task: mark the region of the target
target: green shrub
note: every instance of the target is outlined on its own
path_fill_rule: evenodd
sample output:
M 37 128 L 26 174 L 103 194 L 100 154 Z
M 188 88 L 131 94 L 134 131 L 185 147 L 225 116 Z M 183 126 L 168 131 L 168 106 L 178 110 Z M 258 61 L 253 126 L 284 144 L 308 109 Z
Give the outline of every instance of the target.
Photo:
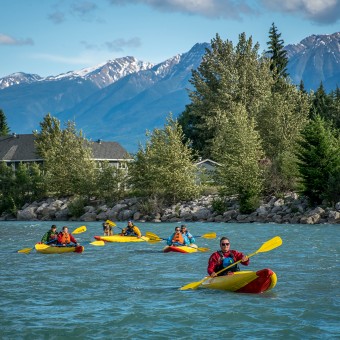
M 84 210 L 85 204 L 86 206 L 87 200 L 83 197 L 76 197 L 68 206 L 69 212 L 72 216 L 77 217 L 79 217 L 83 215 L 85 211 Z
M 212 201 L 212 207 L 213 211 L 219 213 L 217 214 L 222 214 L 227 210 L 227 206 L 225 200 L 220 198 L 217 198 Z

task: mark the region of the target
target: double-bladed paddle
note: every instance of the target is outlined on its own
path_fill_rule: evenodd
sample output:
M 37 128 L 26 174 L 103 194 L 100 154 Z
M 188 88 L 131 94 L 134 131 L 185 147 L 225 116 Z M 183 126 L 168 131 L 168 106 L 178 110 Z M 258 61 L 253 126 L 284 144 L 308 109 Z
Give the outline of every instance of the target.
M 149 242 L 152 243 L 163 241 L 166 241 L 167 239 L 159 237 L 159 236 L 151 232 L 146 232 L 146 237 L 150 238 L 149 239 Z M 205 252 L 209 251 L 209 248 L 193 247 L 195 246 L 186 245 L 182 245 L 185 246 L 189 247 L 191 248 L 199 250 L 197 251 Z
M 249 258 L 259 253 L 266 252 L 267 252 L 278 247 L 282 244 L 282 239 L 278 236 L 277 236 L 273 238 L 264 243 L 263 244 L 257 251 L 247 256 Z M 180 290 L 197 289 L 202 283 L 211 278 L 212 277 L 208 276 L 199 281 L 190 283 L 180 288 Z M 219 271 L 215 274 L 219 274 L 222 272 L 232 267 L 241 262 L 243 261 L 241 260 L 234 262 L 234 263 Z
M 79 234 L 85 232 L 86 232 L 87 229 L 86 226 L 82 226 L 77 228 L 71 233 L 74 234 Z M 22 253 L 29 254 L 32 250 L 34 248 L 24 248 L 22 249 L 17 251 L 18 253 Z M 48 242 L 51 243 L 53 242 Z

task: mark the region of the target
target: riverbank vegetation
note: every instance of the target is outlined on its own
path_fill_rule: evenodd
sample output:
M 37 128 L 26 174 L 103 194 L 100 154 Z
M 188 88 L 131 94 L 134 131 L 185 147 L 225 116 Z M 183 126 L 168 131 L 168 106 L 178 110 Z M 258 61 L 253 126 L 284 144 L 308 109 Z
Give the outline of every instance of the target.
M 299 192 L 308 197 L 311 205 L 316 205 L 322 202 L 330 206 L 340 201 L 340 88 L 326 94 L 321 83 L 317 92 L 306 93 L 302 82 L 298 88 L 290 82 L 286 67 L 288 62 L 281 37 L 274 23 L 269 32 L 268 51 L 260 56 L 258 45 L 241 33 L 235 47 L 231 41 L 223 41 L 218 34 L 211 42 L 211 48 L 207 50 L 198 69 L 192 71 L 190 102 L 177 120 L 170 114 L 163 128 L 147 132 L 147 143 L 139 147 L 127 172 L 111 167 L 106 163 L 96 164 L 92 159 L 90 144 L 72 122 L 68 122 L 63 130 L 57 119 L 48 114 L 40 124 L 41 130 L 35 133 L 37 150 L 44 163 L 31 165 L 21 164 L 15 172 L 4 163 L 0 164 L 0 213 L 7 212 L 14 214 L 23 204 L 45 197 L 78 196 L 78 210 L 92 197 L 113 202 L 132 196 L 144 197 L 142 205 L 145 210 L 157 209 L 164 204 L 193 199 L 210 191 L 218 191 L 221 200 L 214 203 L 222 211 L 224 198 L 230 196 L 238 197 L 241 213 L 249 213 L 255 210 L 263 196 L 279 195 L 289 191 Z M 197 170 L 193 164 L 199 157 L 212 159 L 220 164 L 216 169 L 214 177 L 203 183 L 197 179 Z M 3 136 L 9 132 L 4 115 L 0 110 L 0 132 Z

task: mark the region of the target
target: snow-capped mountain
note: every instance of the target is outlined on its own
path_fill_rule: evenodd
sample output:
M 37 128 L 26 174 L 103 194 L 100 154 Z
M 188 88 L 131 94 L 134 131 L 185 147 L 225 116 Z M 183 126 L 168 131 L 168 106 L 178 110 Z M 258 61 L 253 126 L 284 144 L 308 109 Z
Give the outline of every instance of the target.
M 0 90 L 14 85 L 25 84 L 31 84 L 38 81 L 43 82 L 48 81 L 73 80 L 79 78 L 85 80 L 89 80 L 99 88 L 103 88 L 125 76 L 139 71 L 148 69 L 154 66 L 154 64 L 148 62 L 140 61 L 133 57 L 129 56 L 126 57 L 114 59 L 93 67 L 87 68 L 76 71 L 72 71 L 55 76 L 41 77 L 35 74 L 28 74 L 21 72 L 15 73 L 0 79 Z
M 164 126 L 165 118 L 171 111 L 174 117 L 178 116 L 189 102 L 188 89 L 192 87 L 189 81 L 192 75 L 191 71 L 198 67 L 210 43 L 195 44 L 187 53 L 179 54 L 157 65 L 137 60 L 133 57 L 118 58 L 93 67 L 44 78 L 23 73 L 16 73 L 0 79 L 0 108 L 5 112 L 8 124 L 12 132 L 21 133 L 30 133 L 39 127 L 39 123 L 48 112 L 62 121 L 74 120 L 78 129 L 82 129 L 88 139 L 113 140 L 119 142 L 130 151 L 136 150 L 139 141 L 145 141 L 145 131 Z M 316 90 L 322 81 L 327 92 L 340 85 L 340 57 L 339 48 L 340 32 L 329 35 L 310 36 L 296 45 L 288 45 L 286 48 L 289 60 L 288 71 L 293 82 L 297 85 L 303 80 L 306 90 Z
M 319 87 L 321 82 L 326 90 L 329 91 L 336 88 L 336 86 L 340 86 L 340 32 L 329 35 L 312 35 L 302 40 L 299 44 L 291 45 L 287 45 L 285 48 L 289 61 L 288 68 L 287 68 L 293 83 L 298 84 L 303 80 L 306 90 L 314 89 L 315 90 Z
M 154 66 L 154 65 L 148 62 L 140 61 L 133 57 L 127 56 L 128 57 L 119 58 L 112 60 L 106 62 L 91 68 L 85 68 L 78 71 L 71 71 L 54 77 L 52 76 L 46 78 L 43 80 L 50 80 L 55 81 L 66 78 L 71 79 L 77 78 L 79 77 L 86 80 L 89 80 L 93 83 L 99 88 L 103 88 L 128 75 L 137 72 L 148 69 Z
M 0 78 L 0 90 L 14 85 L 23 84 L 28 84 L 44 79 L 38 75 L 34 74 L 29 74 L 21 72 L 18 72 L 2 78 Z

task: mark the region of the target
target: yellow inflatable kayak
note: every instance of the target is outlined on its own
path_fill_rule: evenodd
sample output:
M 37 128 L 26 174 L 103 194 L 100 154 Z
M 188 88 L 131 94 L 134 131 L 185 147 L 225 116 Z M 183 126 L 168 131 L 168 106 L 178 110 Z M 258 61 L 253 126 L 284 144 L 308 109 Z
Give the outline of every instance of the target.
M 224 290 L 242 293 L 261 293 L 269 290 L 275 287 L 277 281 L 277 277 L 275 273 L 270 269 L 266 268 L 255 272 L 253 271 L 242 271 L 236 272 L 232 275 L 219 276 L 214 278 L 210 278 L 204 281 L 198 288 L 204 288 Z
M 108 242 L 144 242 L 149 241 L 149 238 L 144 236 L 140 237 L 142 238 L 138 238 L 135 236 L 127 236 L 117 235 L 114 235 L 110 236 L 95 236 L 93 237 L 97 240 L 102 240 Z
M 40 253 L 47 254 L 55 254 L 68 253 L 72 252 L 81 253 L 84 251 L 84 247 L 79 245 L 80 246 L 52 246 L 41 243 L 37 243 L 35 246 L 36 251 Z

